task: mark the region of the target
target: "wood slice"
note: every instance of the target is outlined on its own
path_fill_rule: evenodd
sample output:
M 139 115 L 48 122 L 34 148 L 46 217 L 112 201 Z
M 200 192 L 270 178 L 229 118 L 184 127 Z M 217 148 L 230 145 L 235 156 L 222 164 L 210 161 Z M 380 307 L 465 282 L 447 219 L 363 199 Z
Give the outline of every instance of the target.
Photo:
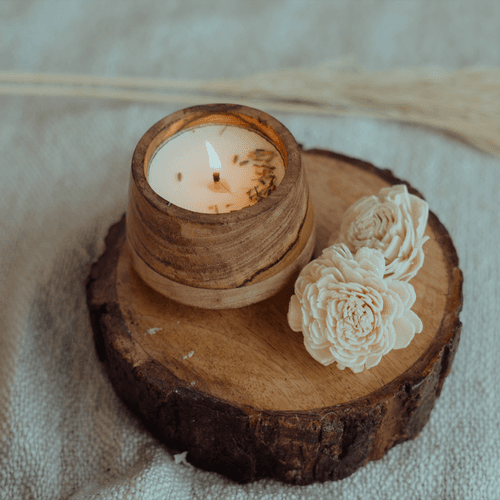
M 425 263 L 412 282 L 418 296 L 413 309 L 422 319 L 424 327 L 407 348 L 389 353 L 376 367 L 358 374 L 317 363 L 304 348 L 302 334 L 291 331 L 287 322 L 288 303 L 293 291 L 294 280 L 275 296 L 247 307 L 227 310 L 206 310 L 179 304 L 162 296 L 143 283 L 132 267 L 124 232 L 124 219 L 112 226 L 106 241 L 106 251 L 92 267 L 87 286 L 87 296 L 97 352 L 104 363 L 117 393 L 158 439 L 181 451 L 188 450 L 187 461 L 201 468 L 221 473 L 239 482 L 246 482 L 268 477 L 295 484 L 346 478 L 368 461 L 381 458 L 394 445 L 417 436 L 425 424 L 451 366 L 458 343 L 461 326 L 458 316 L 462 306 L 462 276 L 451 237 L 431 211 L 426 233 L 431 238 L 425 245 Z M 302 152 L 313 202 L 317 227 L 317 253 L 325 247 L 331 234 L 339 229 L 344 210 L 360 197 L 376 193 L 384 186 L 402 183 L 387 170 L 380 170 L 367 163 L 326 151 L 312 150 Z M 412 194 L 419 194 L 406 183 Z

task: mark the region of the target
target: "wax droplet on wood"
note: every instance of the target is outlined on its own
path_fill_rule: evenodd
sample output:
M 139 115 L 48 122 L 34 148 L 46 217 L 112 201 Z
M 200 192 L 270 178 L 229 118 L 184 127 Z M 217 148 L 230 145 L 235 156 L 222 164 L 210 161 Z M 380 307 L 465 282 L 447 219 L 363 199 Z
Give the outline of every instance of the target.
M 175 464 L 178 464 L 191 465 L 187 462 L 186 457 L 188 452 L 186 451 L 184 452 L 179 454 L 175 454 L 174 456 Z

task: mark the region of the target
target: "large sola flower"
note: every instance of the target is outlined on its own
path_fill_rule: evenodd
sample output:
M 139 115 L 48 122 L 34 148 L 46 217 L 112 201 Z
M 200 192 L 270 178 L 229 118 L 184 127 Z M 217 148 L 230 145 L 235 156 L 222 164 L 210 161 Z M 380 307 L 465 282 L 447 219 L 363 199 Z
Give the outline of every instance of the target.
M 363 247 L 354 256 L 344 244 L 337 244 L 324 250 L 320 257 L 312 261 L 303 268 L 295 284 L 295 294 L 291 298 L 288 315 L 288 321 L 293 331 L 303 331 L 305 347 L 312 357 L 324 365 L 328 365 L 335 361 L 340 369 L 348 367 L 356 373 L 377 365 L 383 356 L 393 349 L 405 348 L 417 333 L 422 332 L 422 322 L 416 314 L 410 310 L 416 299 L 413 286 L 407 282 L 384 278 L 385 268 L 384 256 L 380 251 Z
M 414 277 L 423 264 L 424 256 L 422 246 L 428 238 L 424 236 L 428 215 L 428 204 L 419 197 L 409 194 L 405 185 L 394 185 L 396 186 L 381 189 L 378 195 L 365 197 L 350 206 L 344 215 L 338 241 L 347 245 L 353 253 L 363 247 L 367 247 L 380 250 L 384 255 L 386 267 L 386 277 L 392 277 L 399 280 L 408 281 Z

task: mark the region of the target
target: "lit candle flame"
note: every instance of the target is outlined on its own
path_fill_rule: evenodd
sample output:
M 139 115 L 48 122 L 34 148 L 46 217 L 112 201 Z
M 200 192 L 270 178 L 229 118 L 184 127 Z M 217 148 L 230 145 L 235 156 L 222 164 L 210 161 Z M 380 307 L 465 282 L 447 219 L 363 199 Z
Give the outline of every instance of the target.
M 213 147 L 207 140 L 206 142 L 206 146 L 209 158 L 209 166 L 217 172 L 221 172 L 221 161 Z
M 219 157 L 215 151 L 212 145 L 207 141 L 205 141 L 208 154 L 209 158 L 209 164 L 210 168 L 216 170 L 213 174 L 213 185 L 209 188 L 215 191 L 231 193 L 231 191 L 226 181 L 221 181 L 220 176 L 220 172 L 222 168 L 221 162 Z

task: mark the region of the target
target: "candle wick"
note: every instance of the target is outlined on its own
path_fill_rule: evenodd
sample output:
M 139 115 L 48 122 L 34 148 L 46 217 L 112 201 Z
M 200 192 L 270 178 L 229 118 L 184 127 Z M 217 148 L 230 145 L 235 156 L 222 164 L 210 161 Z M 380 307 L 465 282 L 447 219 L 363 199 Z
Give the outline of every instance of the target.
M 226 181 L 221 181 L 219 172 L 215 172 L 214 174 L 213 172 L 213 185 L 209 186 L 210 189 L 217 192 L 224 192 L 231 193 L 229 186 Z

